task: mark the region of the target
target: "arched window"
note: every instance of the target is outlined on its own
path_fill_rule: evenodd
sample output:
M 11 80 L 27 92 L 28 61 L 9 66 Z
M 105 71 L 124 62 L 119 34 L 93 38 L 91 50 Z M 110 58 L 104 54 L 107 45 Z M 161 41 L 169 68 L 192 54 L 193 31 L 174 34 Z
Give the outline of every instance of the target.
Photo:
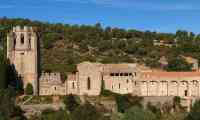
M 21 44 L 24 44 L 24 34 L 21 34 L 20 38 L 21 40 Z
M 87 87 L 89 91 L 91 88 L 91 82 L 90 77 L 88 77 L 87 82 Z

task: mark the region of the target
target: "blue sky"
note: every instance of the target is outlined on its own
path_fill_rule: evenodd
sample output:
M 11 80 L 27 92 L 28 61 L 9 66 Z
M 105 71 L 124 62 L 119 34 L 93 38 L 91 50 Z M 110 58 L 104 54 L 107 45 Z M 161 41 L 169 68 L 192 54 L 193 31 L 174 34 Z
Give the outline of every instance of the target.
M 163 32 L 174 32 L 179 29 L 183 29 L 197 33 L 200 33 L 200 0 L 0 0 L 0 17 L 6 16 L 13 18 L 19 17 L 24 18 L 29 18 L 35 20 L 39 20 L 51 22 L 60 22 L 70 24 L 94 24 L 98 22 L 102 23 L 104 26 L 108 26 L 124 28 L 130 28 L 142 30 L 147 30 Z

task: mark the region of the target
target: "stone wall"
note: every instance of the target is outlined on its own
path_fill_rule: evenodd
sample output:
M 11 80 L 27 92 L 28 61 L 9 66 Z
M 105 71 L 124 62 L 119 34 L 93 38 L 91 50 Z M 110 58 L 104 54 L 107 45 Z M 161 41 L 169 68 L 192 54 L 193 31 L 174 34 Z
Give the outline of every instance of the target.
M 105 85 L 105 89 L 107 89 L 116 93 L 122 94 L 126 94 L 134 92 L 133 91 L 133 84 L 135 80 L 137 75 L 136 64 L 106 64 L 105 66 L 104 64 L 103 74 L 103 78 Z
M 38 65 L 37 48 L 37 43 L 38 41 L 36 33 L 33 31 L 32 27 L 28 27 L 26 26 L 22 28 L 19 26 L 15 27 L 14 27 L 7 36 L 7 57 L 14 66 L 19 76 L 21 77 L 25 88 L 28 83 L 30 83 L 33 85 L 34 89 L 34 93 L 37 94 L 38 84 L 37 82 L 38 78 L 37 79 L 38 72 L 37 63 Z
M 67 85 L 67 90 L 68 94 L 87 95 L 99 95 L 101 90 L 102 80 L 104 81 L 104 88 L 113 92 L 121 94 L 131 94 L 141 96 L 153 96 L 151 97 L 160 96 L 166 96 L 195 97 L 200 96 L 200 87 L 199 89 L 200 84 L 199 79 L 200 81 L 200 72 L 141 72 L 138 68 L 136 64 L 101 64 L 97 63 L 83 62 L 77 66 L 77 72 L 68 76 Z
M 77 82 L 79 90 L 78 89 L 79 95 L 99 95 L 101 90 L 102 76 L 102 71 L 103 69 L 102 64 L 98 63 L 97 63 L 84 62 L 77 65 L 78 73 L 77 71 L 78 76 L 78 80 Z
M 151 72 L 153 73 L 143 73 L 143 76 L 139 77 L 137 81 L 136 81 L 138 86 L 140 87 L 140 93 L 137 94 L 140 96 L 171 96 L 190 97 L 195 97 L 200 96 L 200 91 L 199 86 L 200 86 L 199 82 L 200 78 L 200 73 L 198 72 L 159 72 L 155 73 Z
M 62 82 L 60 73 L 42 73 L 42 74 L 39 79 L 39 94 L 42 95 L 66 95 L 67 93 L 67 91 L 66 82 Z
M 74 94 L 78 95 L 79 94 L 78 90 L 79 92 L 78 88 L 79 90 L 78 83 L 78 73 L 72 73 L 68 75 L 68 78 L 66 82 L 67 82 L 67 94 Z

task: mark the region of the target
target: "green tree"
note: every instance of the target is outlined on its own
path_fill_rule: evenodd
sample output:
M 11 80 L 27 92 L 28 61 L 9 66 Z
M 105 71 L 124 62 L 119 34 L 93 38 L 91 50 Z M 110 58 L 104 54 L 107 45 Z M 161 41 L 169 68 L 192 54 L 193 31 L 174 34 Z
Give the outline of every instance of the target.
M 103 120 L 103 116 L 102 113 L 97 110 L 94 106 L 87 102 L 83 105 L 80 105 L 74 112 L 73 111 L 71 115 L 72 119 L 73 120 Z
M 25 93 L 28 95 L 32 95 L 33 93 L 33 88 L 32 84 L 28 83 L 25 89 Z
M 74 95 L 70 94 L 71 95 L 65 96 L 63 103 L 64 102 L 66 109 L 70 111 L 71 112 L 72 112 L 80 105 L 77 101 Z
M 157 120 L 156 116 L 151 111 L 145 110 L 142 108 L 136 106 L 134 107 L 133 107 L 126 111 L 123 116 L 121 120 Z
M 146 107 L 147 107 L 147 110 L 149 110 L 156 115 L 156 118 L 159 119 L 161 118 L 161 113 L 160 106 L 159 105 L 155 106 L 157 105 L 153 105 L 149 102 Z
M 175 58 L 173 58 L 168 61 L 168 65 L 166 69 L 168 71 L 191 71 L 192 65 L 186 62 L 183 58 L 179 57 Z
M 0 120 L 23 120 L 25 119 L 23 115 L 22 115 L 23 113 L 21 109 L 19 108 L 21 107 L 16 106 L 15 103 L 15 94 L 14 90 L 10 89 L 3 89 L 1 90 L 0 91 L 0 99 L 1 97 L 0 102 Z
M 179 96 L 175 96 L 173 99 L 174 106 L 181 106 L 181 98 Z
M 7 65 L 5 61 L 3 53 L 0 51 L 0 89 L 5 89 L 7 86 L 7 78 L 6 73 L 7 75 L 6 71 L 7 69 Z
M 191 110 L 188 115 L 187 118 L 187 120 L 200 120 L 200 100 L 197 100 L 191 108 Z
M 141 103 L 143 98 L 135 96 L 132 96 L 128 94 L 129 95 L 120 95 L 116 94 L 115 97 L 117 105 L 118 111 L 122 113 L 123 113 L 127 110 L 133 106 L 137 106 L 142 108 L 142 104 Z
M 49 110 L 44 110 L 41 115 L 41 120 L 70 120 L 69 117 L 69 116 L 66 111 L 61 110 L 57 111 L 50 110 L 48 109 Z
M 58 34 L 54 32 L 52 33 L 44 33 L 43 37 L 44 43 L 43 41 L 44 48 L 49 49 L 53 47 L 53 43 L 57 40 L 59 39 L 59 34 Z

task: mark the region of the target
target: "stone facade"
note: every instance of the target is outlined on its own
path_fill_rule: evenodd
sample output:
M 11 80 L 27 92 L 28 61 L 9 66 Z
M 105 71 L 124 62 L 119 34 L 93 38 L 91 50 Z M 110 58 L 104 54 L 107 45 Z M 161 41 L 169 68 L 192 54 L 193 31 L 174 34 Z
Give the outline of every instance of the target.
M 34 89 L 34 93 L 37 94 L 37 89 L 38 91 L 37 84 L 38 77 L 37 58 L 37 50 L 38 52 L 37 45 L 37 41 L 38 41 L 36 33 L 34 32 L 32 27 L 28 27 L 26 26 L 22 28 L 19 26 L 15 27 L 14 27 L 7 36 L 7 57 L 10 61 L 10 63 L 14 65 L 16 70 L 18 73 L 18 74 L 22 80 L 25 88 L 28 83 L 29 83 L 33 85 Z
M 66 95 L 66 86 L 65 82 L 62 82 L 60 73 L 42 73 L 39 79 L 39 95 Z
M 149 72 L 145 73 L 142 73 L 141 75 L 136 82 L 136 86 L 140 86 L 140 93 L 137 94 L 140 96 L 171 96 L 190 97 L 198 97 L 200 96 L 199 92 L 200 92 L 199 86 L 200 86 L 199 82 L 200 78 L 200 72 Z
M 138 72 L 136 68 L 136 64 L 107 64 L 103 65 L 103 77 L 102 77 L 104 81 L 105 85 L 105 89 L 112 91 L 116 93 L 125 94 L 130 94 L 132 93 L 134 88 L 133 87 L 133 82 L 136 81 L 137 75 Z
M 96 96 L 100 94 L 102 86 L 106 89 L 116 93 L 123 94 L 131 94 L 139 96 L 158 97 L 166 97 L 179 96 L 183 98 L 188 97 L 200 97 L 200 72 L 196 71 L 190 72 L 162 72 L 154 71 L 143 69 L 140 65 L 136 64 L 129 64 L 125 63 L 117 64 L 106 64 L 86 62 L 81 63 L 77 65 L 77 70 L 72 73 L 68 74 L 67 80 L 62 81 L 60 73 L 41 73 L 40 77 L 38 77 L 38 69 L 37 42 L 38 40 L 36 34 L 31 27 L 26 27 L 22 28 L 18 27 L 14 27 L 12 31 L 8 34 L 7 41 L 7 56 L 10 61 L 15 67 L 18 73 L 21 77 L 24 84 L 24 88 L 29 82 L 33 85 L 35 95 L 37 92 L 41 95 L 65 95 L 70 94 L 83 95 Z M 199 66 L 195 64 L 196 68 Z M 197 63 L 197 61 L 194 62 Z M 36 90 L 39 89 L 39 91 Z
M 131 94 L 139 96 L 147 96 L 152 97 L 165 96 L 169 96 L 192 97 L 200 97 L 200 72 L 155 72 L 153 71 L 149 72 L 145 72 L 140 70 L 137 64 L 104 64 L 84 62 L 78 65 L 78 71 L 69 77 L 67 81 L 68 91 L 67 95 L 71 93 L 73 94 L 82 95 L 86 94 L 87 95 L 99 95 L 102 82 L 103 79 L 105 86 L 104 88 L 113 92 L 121 94 Z M 90 81 L 87 80 L 91 77 Z M 89 90 L 86 88 L 92 88 Z

